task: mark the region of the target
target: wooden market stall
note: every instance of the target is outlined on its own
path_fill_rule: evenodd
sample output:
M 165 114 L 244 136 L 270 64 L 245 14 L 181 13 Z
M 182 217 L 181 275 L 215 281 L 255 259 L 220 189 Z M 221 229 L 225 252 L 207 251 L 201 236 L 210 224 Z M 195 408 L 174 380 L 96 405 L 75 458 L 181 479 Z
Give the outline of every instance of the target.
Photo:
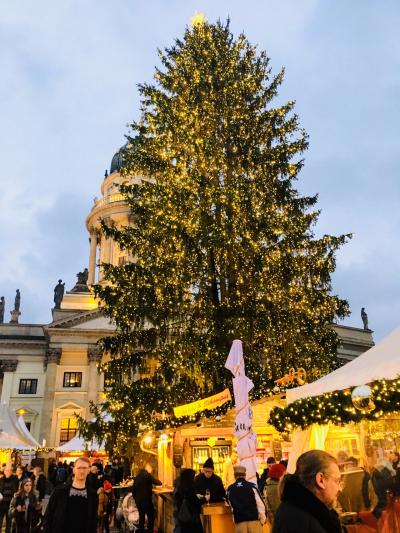
M 397 449 L 400 443 L 400 328 L 394 331 L 376 345 L 350 362 L 327 375 L 312 383 L 286 391 L 287 399 L 287 407 L 275 409 L 271 414 L 270 421 L 279 431 L 293 431 L 293 442 L 288 467 L 288 472 L 294 472 L 297 459 L 303 452 L 312 449 L 324 449 L 339 458 L 353 456 L 360 460 L 361 465 L 370 470 L 379 460 L 384 461 L 389 451 Z M 388 506 L 379 520 L 375 519 L 376 531 L 393 531 L 387 524 L 391 521 L 397 521 L 400 532 L 400 510 L 393 504 Z M 368 514 L 366 519 L 371 518 L 372 513 Z

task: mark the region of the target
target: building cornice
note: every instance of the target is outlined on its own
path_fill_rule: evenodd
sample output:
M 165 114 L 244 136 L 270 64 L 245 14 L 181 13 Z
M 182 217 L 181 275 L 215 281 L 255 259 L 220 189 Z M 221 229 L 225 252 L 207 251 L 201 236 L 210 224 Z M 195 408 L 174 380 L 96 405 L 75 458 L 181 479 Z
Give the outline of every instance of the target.
M 67 329 L 84 323 L 90 320 L 103 316 L 102 310 L 98 308 L 93 310 L 80 312 L 79 314 L 75 314 L 67 318 L 63 318 L 44 327 L 46 334 L 49 330 L 60 329 Z
M 47 342 L 46 340 L 42 341 L 27 341 L 23 338 L 20 340 L 14 338 L 8 339 L 1 339 L 0 337 L 0 346 L 6 347 L 19 348 L 23 347 L 30 348 L 39 348 L 43 349 L 47 346 Z

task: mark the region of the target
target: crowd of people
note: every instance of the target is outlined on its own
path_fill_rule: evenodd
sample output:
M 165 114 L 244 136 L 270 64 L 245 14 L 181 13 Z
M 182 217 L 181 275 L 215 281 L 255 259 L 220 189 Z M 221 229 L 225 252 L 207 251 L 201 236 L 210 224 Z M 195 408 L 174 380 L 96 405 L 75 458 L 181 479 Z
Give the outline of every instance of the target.
M 268 521 L 274 533 L 337 533 L 345 531 L 339 520 L 339 515 L 369 511 L 378 519 L 392 497 L 400 496 L 400 457 L 397 451 L 390 452 L 388 456 L 379 458 L 370 472 L 360 467 L 356 458 L 341 454 L 336 458 L 324 451 L 312 450 L 298 457 L 295 474 L 286 474 L 286 461 L 277 462 L 273 457 L 268 458 L 266 467 L 255 484 L 247 482 L 245 468 L 237 463 L 236 457 L 230 460 L 234 477 L 228 487 L 214 472 L 212 460 L 208 459 L 204 464 L 202 473 L 196 475 L 192 469 L 184 469 L 175 483 L 175 533 L 202 533 L 202 524 L 200 517 L 201 507 L 206 502 L 225 502 L 232 507 L 236 533 L 261 533 L 264 522 Z M 231 475 L 224 469 L 223 480 L 228 480 Z
M 11 533 L 12 529 L 16 533 L 28 533 L 40 531 L 41 523 L 41 518 L 42 502 L 45 496 L 47 488 L 47 481 L 39 466 L 32 468 L 29 466 L 24 467 L 20 466 L 16 466 L 15 473 L 11 466 L 5 464 L 1 466 L 0 475 L 0 532 L 5 522 L 5 529 L 6 533 Z
M 183 468 L 174 483 L 174 533 L 203 533 L 201 510 L 204 504 L 222 502 L 232 508 L 236 533 L 261 533 L 263 524 L 268 521 L 274 533 L 342 533 L 343 529 L 339 519 L 339 513 L 370 511 L 378 519 L 392 496 L 400 496 L 400 456 L 396 450 L 378 460 L 370 471 L 359 466 L 356 458 L 341 454 L 336 458 L 324 451 L 312 450 L 298 457 L 295 474 L 287 474 L 285 461 L 278 462 L 272 457 L 268 458 L 266 466 L 255 484 L 246 480 L 246 470 L 233 455 L 229 463 L 230 472 L 224 471 L 223 479 L 215 474 L 213 459 L 207 458 L 200 474 L 189 468 Z M 47 478 L 42 472 L 40 466 L 17 466 L 14 471 L 10 465 L 2 465 L 0 472 L 0 532 L 4 523 L 6 533 L 109 533 L 111 520 L 118 505 L 112 488 L 130 475 L 129 461 L 125 460 L 104 465 L 99 461 L 92 462 L 86 457 L 80 457 L 73 463 L 50 461 Z M 132 485 L 127 489 L 133 499 L 137 515 L 138 533 L 153 532 L 155 513 L 152 495 L 154 486 L 162 484 L 153 474 L 148 463 L 137 474 Z
M 90 463 L 89 458 L 83 457 L 74 462 L 56 462 L 53 458 L 49 461 L 47 478 L 42 471 L 40 466 L 19 465 L 14 468 L 10 465 L 4 463 L 0 470 L 0 532 L 4 524 L 6 533 L 59 533 L 63 532 L 86 533 L 109 533 L 109 525 L 112 514 L 113 498 L 112 487 L 130 475 L 130 468 L 128 460 L 124 458 L 104 466 L 100 460 Z

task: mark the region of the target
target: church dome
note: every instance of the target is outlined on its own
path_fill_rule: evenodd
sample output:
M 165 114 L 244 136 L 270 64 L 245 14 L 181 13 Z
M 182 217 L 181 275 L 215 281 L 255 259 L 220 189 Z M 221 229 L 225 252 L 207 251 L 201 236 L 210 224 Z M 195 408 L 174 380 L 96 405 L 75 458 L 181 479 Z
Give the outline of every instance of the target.
M 120 172 L 121 169 L 124 165 L 124 151 L 126 147 L 126 144 L 120 148 L 115 154 L 112 159 L 110 169 L 110 174 L 114 173 L 115 172 Z

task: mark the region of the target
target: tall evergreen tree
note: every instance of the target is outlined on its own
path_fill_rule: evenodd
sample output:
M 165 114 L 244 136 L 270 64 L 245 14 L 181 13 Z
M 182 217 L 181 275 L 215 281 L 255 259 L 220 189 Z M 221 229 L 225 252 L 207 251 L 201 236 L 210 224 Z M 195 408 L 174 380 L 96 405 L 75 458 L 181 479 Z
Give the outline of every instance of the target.
M 142 176 L 140 185 L 121 187 L 131 207 L 133 226 L 120 229 L 104 226 L 105 233 L 131 254 L 132 261 L 122 266 L 103 265 L 108 286 L 97 286 L 96 293 L 103 303 L 105 312 L 117 325 L 117 334 L 102 341 L 103 350 L 110 353 L 107 399 L 103 408 L 117 414 L 119 436 L 135 435 L 140 425 L 150 425 L 152 411 L 172 413 L 172 407 L 221 391 L 230 383 L 230 374 L 224 370 L 224 363 L 233 338 L 240 338 L 244 344 L 247 372 L 255 383 L 254 394 L 260 397 L 272 383 L 292 366 L 305 368 L 311 380 L 331 370 L 336 364 L 337 337 L 329 324 L 349 313 L 347 302 L 331 293 L 331 274 L 335 267 L 335 251 L 347 240 L 345 235 L 315 238 L 314 228 L 319 213 L 315 208 L 317 197 L 303 197 L 293 186 L 303 164 L 302 155 L 308 146 L 307 134 L 300 128 L 293 101 L 274 107 L 272 103 L 283 80 L 284 71 L 273 76 L 265 52 L 258 53 L 243 34 L 235 39 L 228 24 L 197 20 L 173 46 L 160 53 L 162 68 L 156 69 L 154 85 L 140 85 L 142 109 L 140 122 L 134 123 L 125 151 L 125 175 Z M 149 363 L 153 370 L 145 373 Z

